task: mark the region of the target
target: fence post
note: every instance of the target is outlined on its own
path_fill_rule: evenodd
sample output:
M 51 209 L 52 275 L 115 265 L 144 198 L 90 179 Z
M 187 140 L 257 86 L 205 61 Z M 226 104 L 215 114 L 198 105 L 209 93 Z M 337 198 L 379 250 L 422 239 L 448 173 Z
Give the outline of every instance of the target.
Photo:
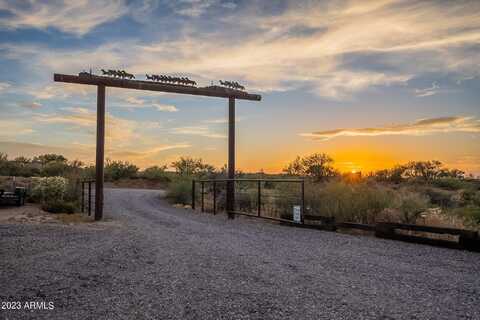
M 302 180 L 301 185 L 301 194 L 302 200 L 301 198 L 302 203 L 302 207 L 301 214 L 302 214 L 301 218 L 301 222 L 304 223 L 305 209 L 305 182 L 306 181 Z
M 216 215 L 216 181 L 213 181 L 213 214 Z
M 201 212 L 203 213 L 205 211 L 204 208 L 204 181 L 202 181 L 201 184 Z
M 84 213 L 84 208 L 85 210 L 84 205 L 85 204 L 84 201 L 85 201 L 84 196 L 84 183 L 86 182 L 82 181 L 81 182 L 81 212 Z
M 259 218 L 261 215 L 261 180 L 258 180 L 258 192 L 257 197 L 258 195 L 257 202 L 257 214 Z
M 195 196 L 195 181 L 193 178 L 192 183 L 192 203 L 191 205 L 193 210 L 195 210 L 195 201 L 196 203 L 195 199 L 196 201 Z
M 92 181 L 88 181 L 88 214 L 90 217 L 91 213 L 91 185 Z

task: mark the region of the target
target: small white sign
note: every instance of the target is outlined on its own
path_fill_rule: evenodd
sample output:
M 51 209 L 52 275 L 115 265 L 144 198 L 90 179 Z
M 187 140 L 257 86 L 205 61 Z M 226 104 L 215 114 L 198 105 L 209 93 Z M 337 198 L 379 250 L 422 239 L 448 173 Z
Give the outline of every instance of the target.
M 299 223 L 301 223 L 301 206 L 296 205 L 294 206 L 293 207 L 293 218 L 294 222 Z

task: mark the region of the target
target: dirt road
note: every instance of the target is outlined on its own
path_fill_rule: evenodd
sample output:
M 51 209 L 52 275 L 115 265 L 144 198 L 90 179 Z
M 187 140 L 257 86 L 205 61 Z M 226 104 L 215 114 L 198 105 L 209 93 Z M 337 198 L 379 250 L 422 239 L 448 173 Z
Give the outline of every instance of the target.
M 49 224 L 38 225 L 24 224 L 0 225 L 0 298 L 1 302 L 18 301 L 22 303 L 21 310 L 0 310 L 0 319 L 480 319 L 480 254 L 372 238 L 288 227 L 248 218 L 227 219 L 225 215 L 198 214 L 188 210 L 172 208 L 161 199 L 159 191 L 145 190 L 111 189 L 106 191 L 106 212 L 110 222 L 70 226 Z M 24 302 L 53 302 L 54 310 L 27 310 Z

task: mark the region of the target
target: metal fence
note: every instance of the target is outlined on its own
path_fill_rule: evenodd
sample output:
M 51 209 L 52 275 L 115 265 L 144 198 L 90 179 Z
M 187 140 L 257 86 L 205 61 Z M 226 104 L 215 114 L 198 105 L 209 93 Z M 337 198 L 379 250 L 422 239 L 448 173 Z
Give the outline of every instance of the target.
M 303 217 L 305 213 L 305 185 L 304 180 L 298 179 L 216 179 L 212 180 L 192 180 L 192 209 L 198 208 L 203 212 L 210 212 L 214 214 L 227 211 L 227 185 L 232 182 L 234 186 L 233 209 L 230 213 L 252 216 L 280 221 L 297 222 L 303 222 Z M 294 219 L 294 210 L 299 211 L 301 217 L 300 221 Z
M 86 181 L 81 181 L 81 212 L 84 213 L 88 213 L 88 216 L 91 216 L 92 212 L 94 212 L 95 208 L 95 180 L 84 180 Z

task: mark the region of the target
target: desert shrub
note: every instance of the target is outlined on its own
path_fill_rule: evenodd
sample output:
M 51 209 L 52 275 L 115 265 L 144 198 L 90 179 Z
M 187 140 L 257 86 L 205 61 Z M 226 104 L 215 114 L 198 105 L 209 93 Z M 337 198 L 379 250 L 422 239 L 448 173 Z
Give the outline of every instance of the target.
M 115 181 L 124 178 L 135 178 L 137 173 L 139 169 L 138 167 L 128 162 L 118 161 L 112 161 L 107 159 L 105 167 L 105 180 L 110 181 Z
M 209 175 L 213 174 L 217 171 L 215 167 L 209 164 L 204 163 L 202 159 L 196 159 L 188 157 L 180 157 L 180 159 L 171 163 L 171 165 L 179 175 L 185 176 L 198 175 Z
M 453 201 L 451 193 L 447 191 L 438 189 L 431 188 L 427 188 L 422 191 L 430 198 L 430 201 L 432 204 L 440 206 L 444 208 L 448 208 L 453 207 L 455 202 Z
M 469 187 L 468 183 L 460 179 L 456 178 L 441 178 L 433 180 L 433 184 L 438 187 L 441 188 L 449 190 L 457 190 L 467 188 Z
M 53 213 L 74 213 L 77 207 L 77 205 L 75 201 L 77 196 L 76 191 L 69 190 L 75 186 L 71 186 L 66 178 L 60 177 L 46 177 L 38 178 L 32 178 L 32 186 L 29 200 L 35 202 L 41 203 L 43 210 Z M 68 194 L 72 191 L 72 195 Z
M 422 194 L 416 192 L 412 192 L 407 190 L 399 190 L 396 194 L 396 208 L 401 214 L 401 222 L 406 223 L 415 223 L 420 214 L 425 211 L 428 207 L 430 203 L 428 197 Z
M 141 173 L 141 177 L 142 177 L 148 180 L 159 181 L 167 182 L 171 180 L 170 179 L 167 175 L 165 169 L 166 171 L 166 166 L 160 166 L 162 167 L 157 166 L 153 166 L 148 168 L 147 168 Z
M 41 177 L 43 178 L 34 177 L 32 180 L 32 188 L 31 188 L 29 200 L 33 202 L 38 202 L 43 203 L 60 201 L 63 200 L 65 195 L 67 191 L 68 182 L 66 178 L 60 177 Z
M 406 169 L 406 167 L 402 165 L 398 165 L 390 169 L 388 169 L 380 170 L 374 173 L 373 177 L 378 181 L 383 182 L 387 182 L 399 184 L 400 183 L 404 180 L 403 176 Z
M 457 208 L 454 210 L 454 214 L 460 216 L 464 218 L 468 221 L 475 224 L 480 224 L 480 206 L 474 205 L 469 205 L 463 207 Z
M 179 177 L 170 182 L 168 186 L 166 197 L 170 202 L 178 204 L 191 204 L 192 190 L 192 178 L 186 177 Z
M 456 208 L 451 211 L 452 214 L 458 217 L 459 217 L 463 218 L 467 225 L 469 224 L 473 226 L 480 226 L 480 206 L 474 205 L 467 205 L 467 206 Z
M 472 200 L 472 201 L 475 205 L 480 206 L 480 193 L 478 190 L 473 197 Z
M 76 208 L 76 204 L 73 202 L 58 200 L 56 201 L 49 201 L 45 203 L 42 205 L 42 209 L 48 212 L 53 213 L 63 213 L 72 214 L 75 212 Z
M 463 189 L 461 193 L 462 200 L 467 203 L 475 202 L 474 201 L 476 197 L 476 194 L 475 190 L 471 189 Z
M 291 176 L 307 176 L 313 179 L 318 182 L 332 177 L 338 176 L 339 172 L 335 169 L 334 169 L 332 165 L 334 161 L 331 157 L 326 154 L 322 153 L 315 153 L 309 156 L 301 157 L 297 156 L 295 160 L 288 164 L 283 170 L 287 174 Z
M 67 162 L 59 161 L 51 161 L 45 164 L 44 164 L 40 172 L 41 176 L 53 177 L 58 176 L 63 176 L 70 168 Z
M 280 183 L 274 183 L 275 188 L 263 190 L 262 193 L 262 199 L 263 209 L 267 215 L 278 217 L 289 220 L 293 219 L 293 206 L 297 205 L 301 205 L 300 184 L 296 183 L 286 183 L 282 182 Z
M 247 191 L 240 192 L 236 192 L 235 197 L 235 204 L 236 208 L 235 209 L 243 212 L 252 213 L 257 207 L 257 195 L 256 191 L 252 189 L 248 189 Z
M 314 184 L 306 186 L 306 205 L 311 208 L 311 211 L 316 214 L 335 217 L 338 221 L 345 221 L 374 224 L 376 217 L 386 208 L 392 205 L 393 201 L 393 191 L 387 187 L 381 185 L 364 183 L 350 184 L 334 181 L 322 185 Z

